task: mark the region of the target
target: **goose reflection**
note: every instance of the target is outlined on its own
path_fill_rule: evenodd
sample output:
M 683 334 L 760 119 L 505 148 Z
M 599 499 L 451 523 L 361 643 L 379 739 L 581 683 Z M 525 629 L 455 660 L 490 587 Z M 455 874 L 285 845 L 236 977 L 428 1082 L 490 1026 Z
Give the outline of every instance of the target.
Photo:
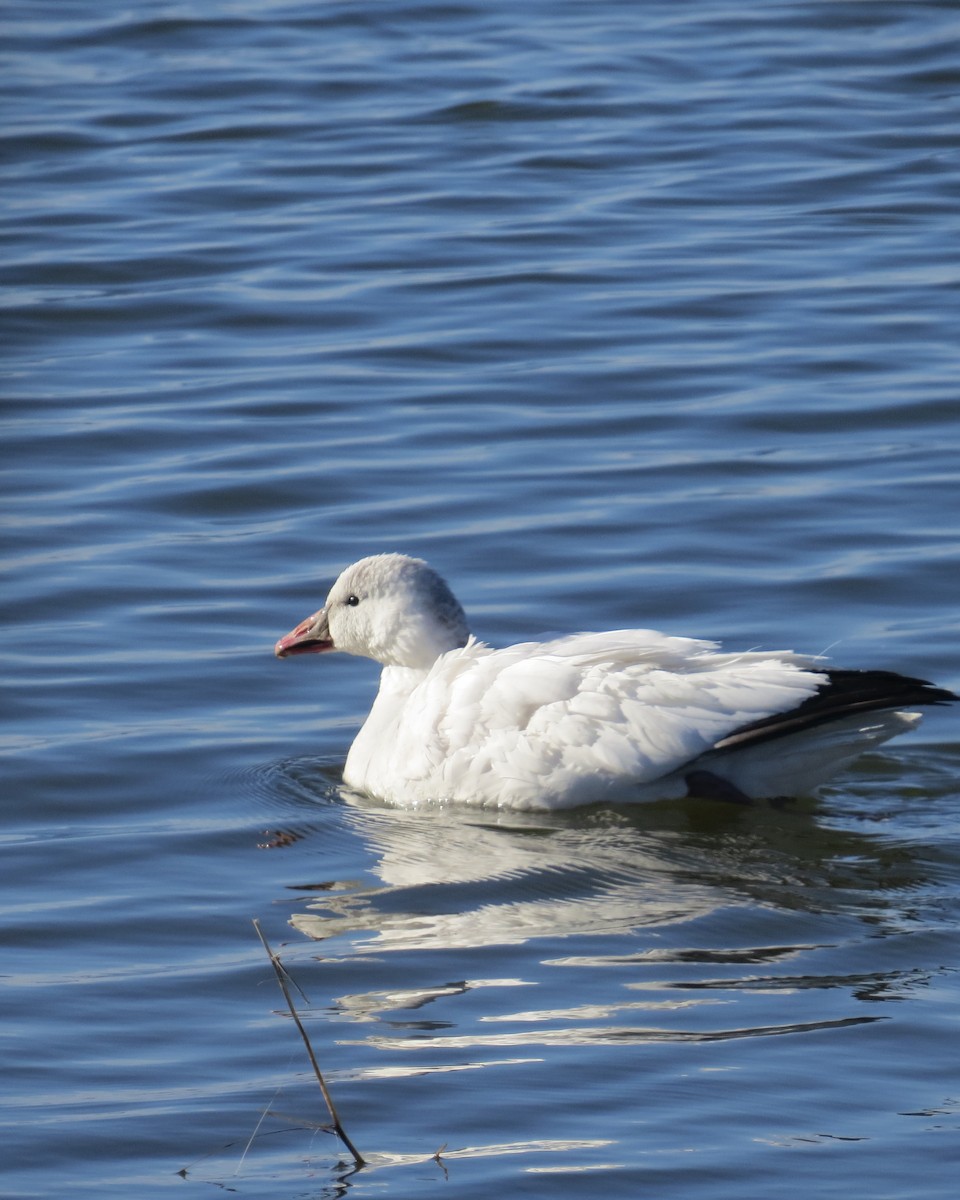
M 726 909 L 733 913 L 758 906 L 879 921 L 923 881 L 911 856 L 866 834 L 823 828 L 806 809 L 742 811 L 715 804 L 649 806 L 641 810 L 606 808 L 572 814 L 542 814 L 523 820 L 507 814 L 488 818 L 452 808 L 412 812 L 388 808 L 341 788 L 342 814 L 370 853 L 373 882 L 332 882 L 302 885 L 322 892 L 290 919 L 295 928 L 317 942 L 348 934 L 355 945 L 373 951 L 519 945 L 533 939 L 626 934 L 641 928 L 685 925 Z

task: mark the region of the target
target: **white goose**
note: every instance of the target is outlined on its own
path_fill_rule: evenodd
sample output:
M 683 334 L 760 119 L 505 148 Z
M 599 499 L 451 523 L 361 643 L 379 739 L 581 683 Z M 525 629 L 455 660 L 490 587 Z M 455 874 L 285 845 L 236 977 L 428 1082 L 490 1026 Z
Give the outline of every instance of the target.
M 495 650 L 471 636 L 462 608 L 443 579 L 423 561 L 396 553 L 364 558 L 340 574 L 323 607 L 275 644 L 278 658 L 337 650 L 374 659 L 383 666 L 378 696 L 347 757 L 343 779 L 350 786 L 404 807 L 439 801 L 514 809 L 565 808 L 599 801 L 628 802 L 702 795 L 744 803 L 753 798 L 806 795 L 864 751 L 918 724 L 920 713 L 898 711 L 904 706 L 943 704 L 959 698 L 948 690 L 891 672 L 827 669 L 817 658 L 786 652 L 720 653 L 715 643 L 636 629 L 583 633 Z

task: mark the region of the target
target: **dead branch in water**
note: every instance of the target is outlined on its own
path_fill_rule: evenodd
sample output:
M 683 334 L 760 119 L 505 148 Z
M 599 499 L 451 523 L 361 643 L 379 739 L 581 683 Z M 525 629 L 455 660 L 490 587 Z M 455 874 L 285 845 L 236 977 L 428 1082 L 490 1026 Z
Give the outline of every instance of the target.
M 308 1035 L 293 1004 L 287 985 L 288 974 L 277 956 L 272 950 L 268 943 L 257 919 L 253 919 L 253 925 L 271 961 L 290 1013 L 301 1035 L 332 1121 L 334 1131 L 352 1156 L 357 1167 L 365 1166 L 366 1162 L 345 1132 L 336 1109 L 321 1072 Z

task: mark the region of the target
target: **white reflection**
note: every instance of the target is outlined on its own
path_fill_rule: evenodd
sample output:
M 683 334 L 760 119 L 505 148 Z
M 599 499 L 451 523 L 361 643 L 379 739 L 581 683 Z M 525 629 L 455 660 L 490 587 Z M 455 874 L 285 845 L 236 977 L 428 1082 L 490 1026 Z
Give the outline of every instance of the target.
M 317 893 L 307 909 L 290 918 L 295 928 L 317 942 L 349 936 L 353 951 L 443 950 L 524 944 L 530 940 L 626 934 L 641 928 L 685 925 L 720 912 L 712 934 L 726 939 L 718 946 L 698 947 L 696 937 L 681 950 L 673 937 L 663 950 L 668 958 L 754 963 L 793 955 L 810 946 L 774 946 L 761 937 L 757 944 L 742 943 L 743 923 L 763 926 L 762 914 L 773 909 L 850 915 L 869 922 L 894 921 L 904 895 L 913 895 L 918 882 L 917 863 L 870 835 L 824 827 L 808 809 L 740 809 L 722 805 L 672 805 L 535 814 L 485 814 L 450 807 L 411 811 L 384 807 L 344 789 L 339 792 L 333 835 L 350 829 L 364 842 L 374 882 L 336 881 L 307 885 Z M 386 1007 L 417 1008 L 437 996 L 411 997 Z M 643 953 L 655 957 L 662 951 L 649 945 Z M 555 948 L 547 961 L 560 962 Z
M 362 948 L 379 951 L 521 944 L 533 938 L 624 932 L 639 926 L 687 920 L 730 902 L 726 889 L 699 878 L 683 862 L 683 842 L 670 830 L 653 835 L 611 812 L 574 819 L 548 816 L 525 824 L 509 818 L 478 819 L 477 814 L 453 810 L 405 811 L 379 808 L 350 797 L 349 819 L 373 855 L 372 870 L 383 886 L 326 891 L 311 903 L 311 911 L 296 914 L 290 923 L 317 941 L 345 934 L 361 935 Z

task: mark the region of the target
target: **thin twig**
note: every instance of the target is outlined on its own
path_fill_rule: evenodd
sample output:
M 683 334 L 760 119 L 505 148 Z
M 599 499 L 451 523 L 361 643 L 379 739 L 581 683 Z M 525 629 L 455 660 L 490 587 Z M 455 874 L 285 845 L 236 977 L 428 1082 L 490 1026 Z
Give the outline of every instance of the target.
M 293 1004 L 287 985 L 288 974 L 280 961 L 269 945 L 257 919 L 253 919 L 253 925 L 270 959 L 291 1015 L 301 1035 L 333 1123 L 334 1130 L 354 1159 L 357 1167 L 365 1166 L 366 1162 L 345 1132 L 331 1096 L 322 1075 L 307 1033 Z

